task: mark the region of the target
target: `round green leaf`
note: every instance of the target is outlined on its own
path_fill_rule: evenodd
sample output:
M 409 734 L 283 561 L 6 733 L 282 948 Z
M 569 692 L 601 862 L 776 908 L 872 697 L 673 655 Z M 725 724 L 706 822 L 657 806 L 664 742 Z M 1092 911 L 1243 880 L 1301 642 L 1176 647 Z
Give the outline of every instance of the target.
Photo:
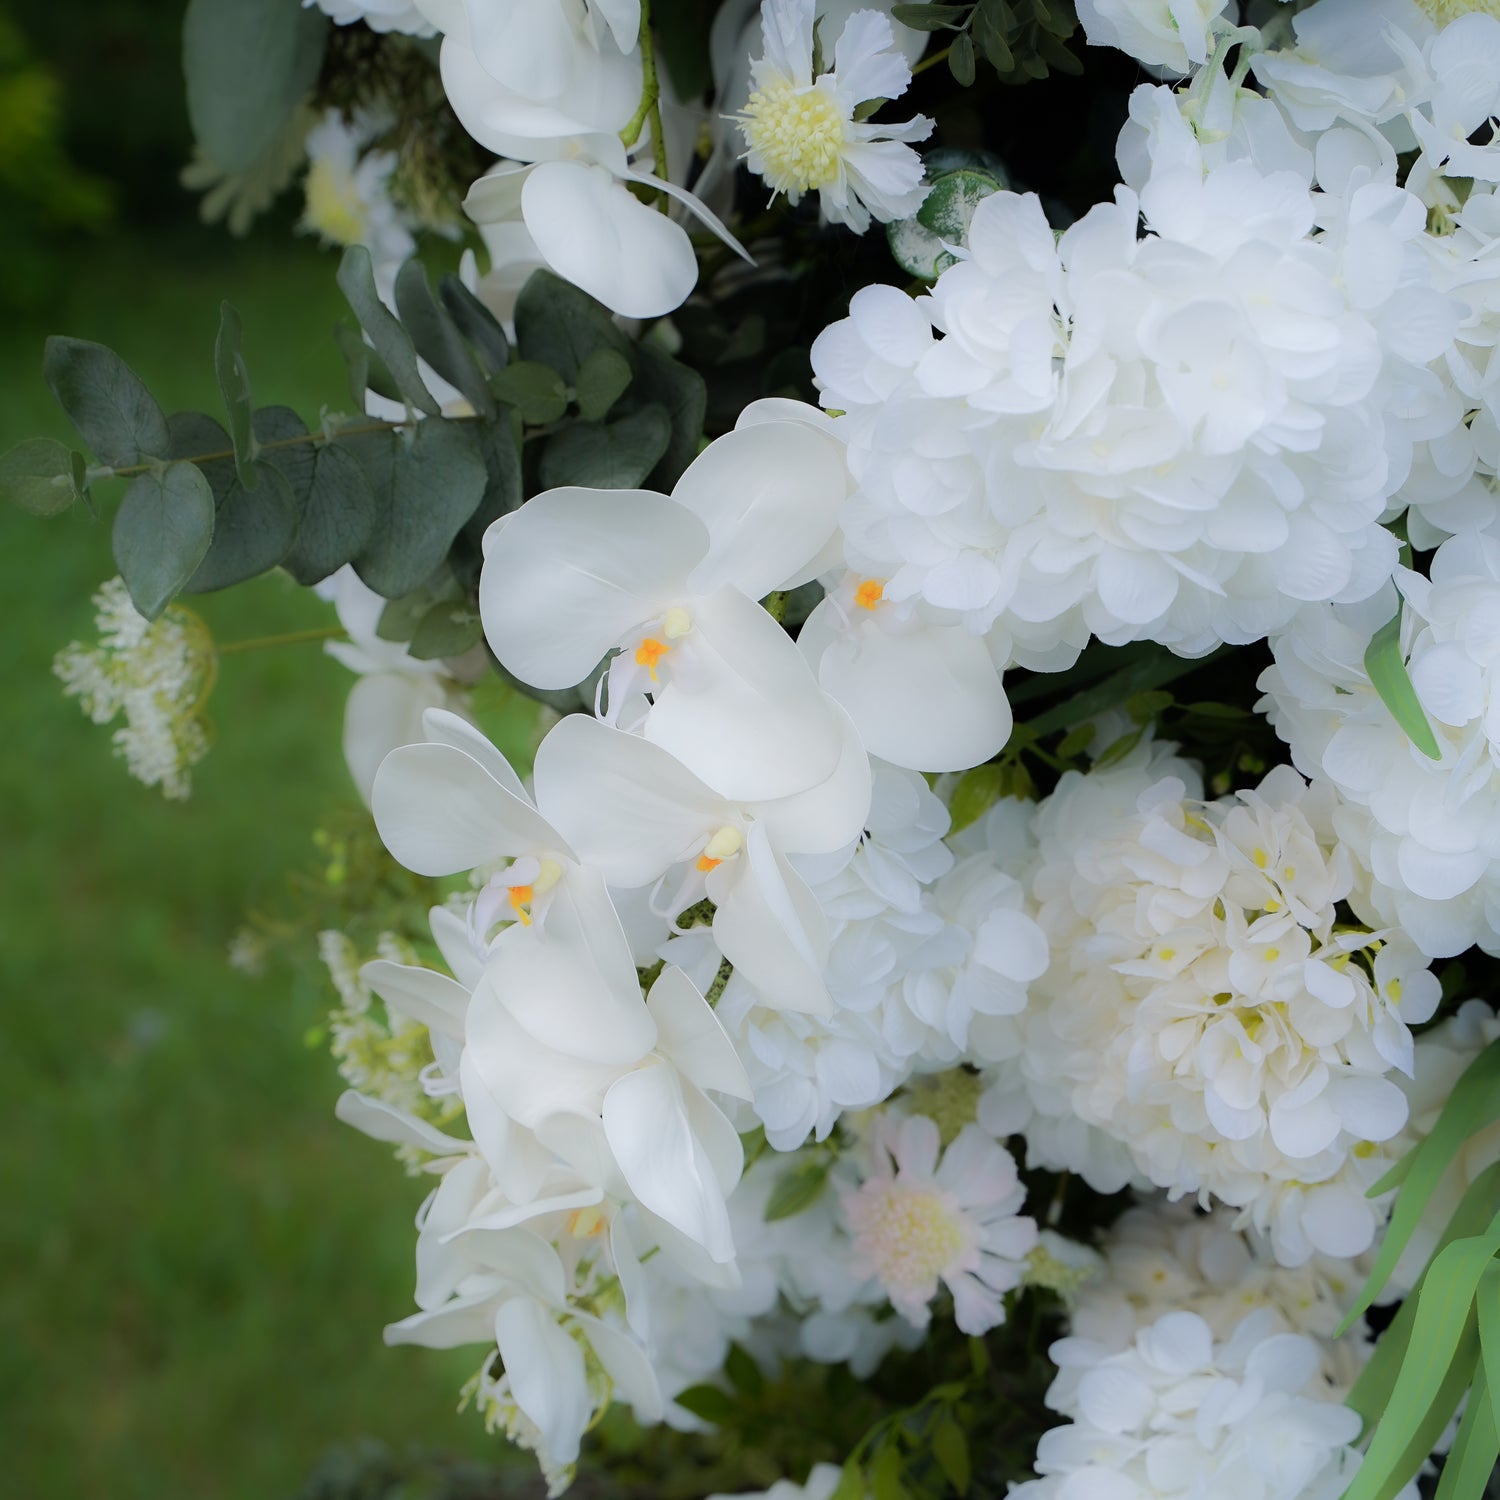
M 49 516 L 67 509 L 80 497 L 72 451 L 52 439 L 38 438 L 24 441 L 0 457 L 0 497 L 36 515 Z
M 113 527 L 114 558 L 137 611 L 148 619 L 156 619 L 168 603 L 193 575 L 209 549 L 215 525 L 215 503 L 210 483 L 195 465 L 176 461 L 160 470 L 138 476 L 127 488 Z

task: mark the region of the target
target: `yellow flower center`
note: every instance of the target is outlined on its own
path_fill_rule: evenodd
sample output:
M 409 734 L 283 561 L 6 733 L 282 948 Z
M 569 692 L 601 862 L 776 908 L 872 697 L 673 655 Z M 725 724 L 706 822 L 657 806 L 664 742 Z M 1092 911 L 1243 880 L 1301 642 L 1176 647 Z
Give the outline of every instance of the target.
M 361 241 L 366 237 L 367 225 L 363 207 L 354 189 L 352 180 L 345 174 L 337 173 L 326 160 L 312 162 L 306 176 L 303 225 L 329 242 L 343 246 Z
M 803 88 L 786 78 L 770 80 L 753 93 L 739 119 L 750 151 L 761 159 L 763 176 L 776 192 L 799 193 L 828 186 L 838 179 L 842 152 L 849 140 L 849 123 L 836 96 L 821 80 Z
M 634 658 L 637 664 L 647 667 L 652 681 L 658 681 L 657 663 L 672 649 L 666 643 L 653 637 L 647 637 L 641 641 L 634 654 Z
M 873 611 L 883 598 L 883 584 L 878 580 L 871 578 L 860 583 L 854 592 L 854 602 L 863 609 Z
M 1417 0 L 1418 5 L 1441 28 L 1464 14 L 1479 13 L 1500 18 L 1500 0 Z
M 710 872 L 725 860 L 739 853 L 744 846 L 743 834 L 736 828 L 726 825 L 715 832 L 707 842 L 703 851 L 696 863 L 696 868 L 703 873 Z

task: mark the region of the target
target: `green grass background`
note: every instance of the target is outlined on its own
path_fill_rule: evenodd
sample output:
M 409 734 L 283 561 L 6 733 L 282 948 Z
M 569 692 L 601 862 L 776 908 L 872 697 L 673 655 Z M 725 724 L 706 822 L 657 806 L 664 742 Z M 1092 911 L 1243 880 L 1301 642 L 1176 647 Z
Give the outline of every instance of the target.
M 322 1453 L 364 1435 L 494 1456 L 476 1418 L 454 1413 L 458 1387 L 478 1356 L 382 1347 L 381 1325 L 411 1310 L 413 1215 L 423 1191 L 379 1147 L 333 1121 L 339 1081 L 328 1055 L 303 1041 L 330 1000 L 310 977 L 249 979 L 227 968 L 226 946 L 248 904 L 275 894 L 286 871 L 311 857 L 310 831 L 333 804 L 353 798 L 338 747 L 343 700 L 351 679 L 314 644 L 226 657 L 213 701 L 218 738 L 184 805 L 135 783 L 49 672 L 57 648 L 92 635 L 91 593 L 111 572 L 108 495 L 96 520 L 82 507 L 48 521 L 0 510 L 0 594 L 10 613 L 0 765 L 4 1030 L 0 1048 L 0 1493 L 22 1500 L 262 1500 L 296 1494 Z M 166 407 L 216 408 L 210 357 L 221 297 L 239 306 L 257 401 L 286 403 L 313 419 L 322 403 L 346 404 L 344 373 L 328 332 L 341 313 L 330 258 L 281 231 L 236 244 L 219 232 L 178 227 L 164 234 L 132 229 L 63 248 L 55 296 L 10 320 L 0 343 L 0 451 L 26 436 L 71 434 L 39 376 L 42 337 L 55 330 L 111 344 L 139 371 Z M 201 602 L 216 637 L 225 642 L 328 622 L 332 612 L 281 574 Z

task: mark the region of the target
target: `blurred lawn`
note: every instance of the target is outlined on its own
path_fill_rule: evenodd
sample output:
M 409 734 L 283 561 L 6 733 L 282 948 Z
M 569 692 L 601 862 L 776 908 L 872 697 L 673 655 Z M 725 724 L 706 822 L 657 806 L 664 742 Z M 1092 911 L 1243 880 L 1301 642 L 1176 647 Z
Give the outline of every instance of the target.
M 495 1455 L 473 1415 L 455 1416 L 456 1391 L 478 1356 L 382 1347 L 381 1324 L 411 1310 L 412 1215 L 423 1192 L 379 1147 L 334 1122 L 331 1111 L 340 1084 L 328 1056 L 303 1044 L 329 1000 L 311 981 L 251 980 L 228 969 L 224 950 L 246 907 L 310 855 L 309 833 L 331 804 L 352 798 L 339 753 L 339 724 L 349 677 L 313 644 L 227 657 L 213 698 L 219 741 L 195 774 L 192 800 L 175 805 L 137 784 L 49 673 L 52 654 L 70 639 L 92 639 L 90 593 L 111 573 L 108 496 L 96 521 L 81 507 L 50 522 L 0 511 L 0 591 L 13 616 L 0 779 L 0 844 L 4 857 L 4 1037 L 0 1061 L 0 1492 L 29 1500 L 269 1500 L 295 1493 L 324 1450 L 366 1434 Z M 78 252 L 62 307 L 9 325 L 0 354 L 0 451 L 27 435 L 71 436 L 39 374 L 42 336 L 61 331 L 110 343 L 140 372 L 166 406 L 216 410 L 211 355 L 220 297 L 239 306 L 257 402 L 284 402 L 314 420 L 321 403 L 346 404 L 344 373 L 327 332 L 341 312 L 329 257 L 272 235 L 241 245 L 206 231 L 153 241 L 121 234 Z M 201 604 L 218 640 L 228 641 L 326 623 L 327 608 L 279 574 Z

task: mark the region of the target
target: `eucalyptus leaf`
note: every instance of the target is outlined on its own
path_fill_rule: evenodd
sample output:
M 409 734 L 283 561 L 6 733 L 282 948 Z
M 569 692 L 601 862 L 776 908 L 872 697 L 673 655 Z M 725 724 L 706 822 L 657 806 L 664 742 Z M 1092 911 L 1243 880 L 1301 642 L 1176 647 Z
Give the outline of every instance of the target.
M 922 4 L 907 3 L 894 5 L 890 13 L 894 19 L 916 30 L 927 31 L 946 29 L 963 22 L 973 8 L 971 4 Z
M 966 31 L 956 36 L 951 46 L 948 61 L 950 72 L 956 83 L 965 88 L 973 85 L 976 76 L 974 47 L 971 37 Z
M 220 324 L 215 343 L 214 362 L 218 384 L 229 418 L 228 430 L 232 443 L 236 468 L 241 485 L 248 490 L 255 489 L 260 480 L 254 462 L 258 451 L 252 425 L 253 405 L 247 368 L 242 353 L 242 325 L 237 311 L 226 301 L 221 304 Z
M 1399 607 L 1396 614 L 1375 633 L 1365 653 L 1364 666 L 1369 679 L 1394 719 L 1414 745 L 1427 757 L 1434 760 L 1441 760 L 1441 750 L 1408 674 L 1401 646 L 1401 629 L 1402 611 Z
M 475 349 L 488 374 L 496 373 L 508 364 L 510 356 L 509 344 L 502 326 L 487 306 L 455 275 L 447 273 L 440 279 L 438 295 L 441 303 L 463 336 Z
M 580 413 L 586 421 L 601 421 L 631 383 L 633 373 L 629 361 L 616 350 L 601 347 L 589 354 L 580 366 L 576 382 L 576 397 Z
M 933 282 L 955 259 L 951 248 L 966 246 L 969 227 L 978 204 L 1004 186 L 1003 182 L 988 172 L 973 168 L 959 168 L 937 176 L 915 217 L 890 223 L 886 231 L 891 252 L 899 265 L 911 275 Z
M 230 175 L 249 171 L 276 143 L 290 113 L 310 91 L 318 77 L 329 27 L 328 18 L 315 8 L 304 8 L 287 0 L 189 0 L 183 26 L 183 57 L 189 116 L 196 139 L 214 165 Z
M 100 464 L 119 468 L 167 455 L 169 437 L 165 414 L 142 382 L 117 354 L 101 344 L 55 335 L 46 340 L 43 369 L 48 386 Z
M 168 419 L 169 441 L 166 457 L 175 460 L 182 459 L 203 463 L 232 457 L 232 444 L 228 433 L 219 421 L 208 414 L 194 411 L 173 412 Z
M 424 660 L 456 657 L 467 651 L 482 638 L 483 630 L 480 615 L 464 600 L 451 600 L 433 604 L 422 616 L 415 626 L 408 645 L 408 654 L 415 659 Z
M 351 449 L 370 482 L 378 508 L 370 542 L 354 560 L 355 569 L 366 584 L 385 598 L 399 598 L 423 583 L 443 561 L 455 537 L 479 504 L 486 486 L 486 470 L 474 444 L 461 423 L 434 419 L 418 422 L 407 435 L 378 434 L 376 444 L 362 441 Z
M 179 461 L 135 477 L 126 490 L 113 525 L 114 559 L 138 613 L 154 621 L 196 570 L 208 550 L 214 529 L 215 509 L 212 489 L 198 466 Z
M 528 360 L 521 360 L 513 363 L 491 379 L 492 389 L 498 398 L 517 408 L 525 422 L 531 425 L 545 425 L 559 419 L 567 409 L 566 385 L 558 373 L 547 365 Z
M 212 539 L 200 564 L 183 587 L 184 592 L 200 593 L 221 590 L 269 571 L 285 558 L 297 535 L 299 515 L 296 499 L 284 476 L 270 464 L 258 463 L 254 489 L 247 488 L 230 464 L 231 483 L 217 503 Z
M 335 441 L 315 447 L 310 480 L 303 504 L 297 538 L 281 564 L 300 583 L 309 585 L 320 581 L 357 556 L 368 545 L 377 520 L 377 501 L 364 472 L 354 457 Z
M 410 642 L 418 624 L 433 604 L 428 590 L 417 590 L 410 594 L 386 603 L 377 622 L 375 632 L 378 639 L 399 643 Z
M 81 497 L 82 490 L 77 481 L 73 452 L 64 445 L 48 438 L 37 438 L 24 441 L 0 456 L 0 495 L 4 500 L 38 516 L 50 516 L 64 511 Z
M 394 289 L 397 312 L 418 354 L 447 382 L 458 389 L 480 415 L 489 418 L 495 414 L 494 399 L 486 382 L 485 375 L 450 314 L 434 297 L 424 268 L 420 261 L 411 258 L 402 266 L 397 275 Z
M 431 416 L 439 415 L 439 406 L 422 381 L 415 351 L 410 336 L 380 298 L 376 289 L 369 249 L 355 243 L 346 249 L 337 274 L 338 285 L 406 404 Z
M 597 349 L 611 349 L 629 360 L 633 344 L 615 322 L 607 309 L 579 289 L 548 271 L 539 269 L 530 276 L 518 296 L 514 317 L 518 349 L 522 359 L 548 366 L 559 374 L 567 385 L 575 385 L 582 363 Z
M 628 489 L 638 487 L 665 453 L 671 436 L 671 421 L 663 408 L 653 405 L 605 424 L 580 422 L 567 426 L 547 439 L 539 465 L 540 480 L 545 488 L 564 486 Z
M 707 416 L 707 386 L 701 374 L 649 344 L 639 344 L 631 352 L 635 379 L 620 403 L 618 415 L 639 406 L 656 405 L 667 411 L 671 424 L 671 436 L 665 451 L 647 479 L 649 487 L 667 494 L 697 455 Z

